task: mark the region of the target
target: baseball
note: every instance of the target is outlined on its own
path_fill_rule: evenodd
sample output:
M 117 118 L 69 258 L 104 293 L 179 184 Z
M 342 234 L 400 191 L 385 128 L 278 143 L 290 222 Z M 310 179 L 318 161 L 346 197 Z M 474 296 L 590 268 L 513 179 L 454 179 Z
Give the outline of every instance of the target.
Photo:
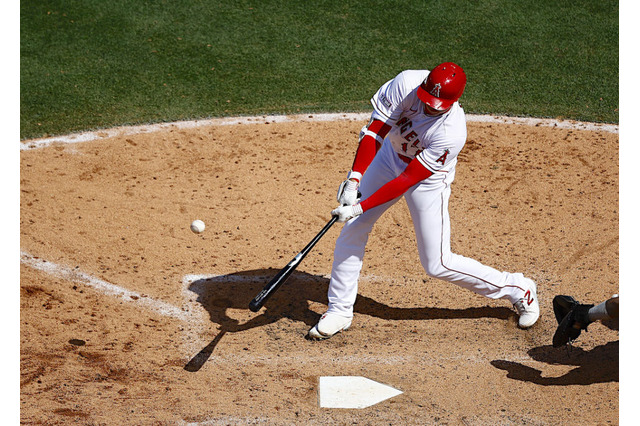
M 195 220 L 191 223 L 190 228 L 194 233 L 201 233 L 204 231 L 205 227 L 205 225 L 203 221 L 201 220 Z

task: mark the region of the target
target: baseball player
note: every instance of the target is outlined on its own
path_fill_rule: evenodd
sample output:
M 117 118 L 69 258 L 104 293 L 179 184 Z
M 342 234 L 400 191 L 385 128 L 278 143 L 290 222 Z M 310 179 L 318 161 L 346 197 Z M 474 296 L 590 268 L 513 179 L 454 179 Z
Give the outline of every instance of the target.
M 477 261 L 451 252 L 448 205 L 458 155 L 465 143 L 467 135 L 465 115 L 458 101 L 466 86 L 466 75 L 462 68 L 454 63 L 448 62 L 437 66 L 432 70 L 408 70 L 402 72 L 379 88 L 371 100 L 373 110 L 369 124 L 363 127 L 352 168 L 344 182 L 339 186 L 338 201 L 342 205 L 331 212 L 341 222 L 346 222 L 336 242 L 328 296 L 328 310 L 308 333 L 310 339 L 326 339 L 350 327 L 357 293 L 357 283 L 369 234 L 376 220 L 403 195 L 408 205 L 414 226 L 421 263 L 428 275 L 453 283 L 481 295 L 495 299 L 502 298 L 511 301 L 519 315 L 519 327 L 530 328 L 539 318 L 539 307 L 535 282 L 519 273 L 501 272 Z

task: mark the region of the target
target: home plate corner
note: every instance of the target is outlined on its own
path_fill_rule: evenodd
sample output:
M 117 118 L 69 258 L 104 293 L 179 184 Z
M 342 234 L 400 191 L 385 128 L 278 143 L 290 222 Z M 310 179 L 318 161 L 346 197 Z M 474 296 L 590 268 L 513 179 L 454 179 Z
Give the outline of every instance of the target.
M 379 383 L 367 378 L 359 376 L 324 376 L 319 378 L 319 406 L 323 408 L 343 408 L 360 409 L 368 407 L 401 394 L 402 392 L 390 386 Z

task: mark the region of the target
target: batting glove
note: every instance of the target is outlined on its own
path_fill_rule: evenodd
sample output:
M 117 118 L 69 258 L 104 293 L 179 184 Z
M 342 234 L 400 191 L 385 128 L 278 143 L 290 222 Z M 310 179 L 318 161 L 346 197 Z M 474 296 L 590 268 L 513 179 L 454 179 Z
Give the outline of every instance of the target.
M 362 214 L 363 212 L 362 208 L 360 204 L 345 206 L 341 206 L 335 209 L 331 212 L 332 216 L 338 216 L 338 222 L 345 222 L 349 220 Z
M 343 181 L 340 186 L 337 195 L 337 201 L 342 205 L 355 205 L 358 201 L 359 192 L 358 194 L 359 183 L 362 177 L 360 173 L 351 171 L 348 176 L 347 180 Z

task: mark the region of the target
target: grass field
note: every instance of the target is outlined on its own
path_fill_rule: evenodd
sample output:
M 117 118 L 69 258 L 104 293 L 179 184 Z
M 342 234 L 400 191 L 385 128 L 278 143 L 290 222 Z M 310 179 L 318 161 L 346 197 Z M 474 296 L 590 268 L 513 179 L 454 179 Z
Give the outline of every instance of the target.
M 26 139 L 118 125 L 224 116 L 339 111 L 368 111 L 371 94 L 384 82 L 403 69 L 429 68 L 443 61 L 456 61 L 466 69 L 470 81 L 462 102 L 467 112 L 563 118 L 618 123 L 618 1 L 463 1 L 440 2 L 322 1 L 148 1 L 116 0 L 109 2 L 69 0 L 34 1 L 20 3 L 20 138 Z

